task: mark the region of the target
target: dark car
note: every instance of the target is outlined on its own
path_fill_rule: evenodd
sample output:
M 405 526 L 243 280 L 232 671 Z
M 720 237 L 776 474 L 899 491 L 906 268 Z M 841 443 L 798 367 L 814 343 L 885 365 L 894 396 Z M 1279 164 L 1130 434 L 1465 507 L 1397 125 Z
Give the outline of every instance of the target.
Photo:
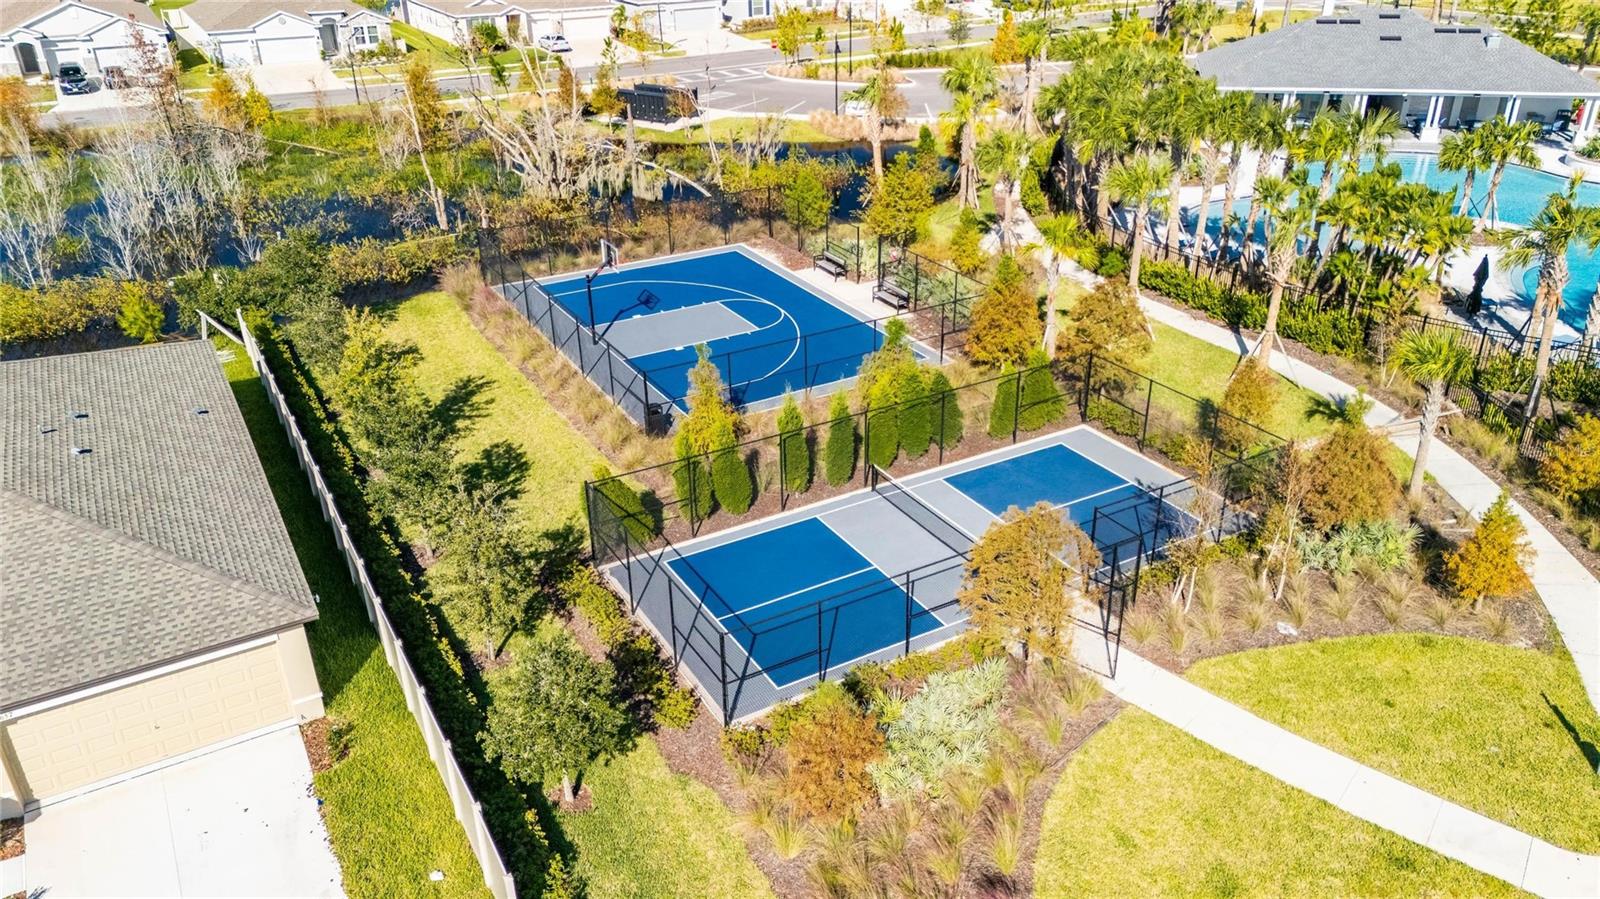
M 92 92 L 96 87 L 80 64 L 68 63 L 59 66 L 57 74 L 57 79 L 62 93 L 68 95 L 86 94 Z

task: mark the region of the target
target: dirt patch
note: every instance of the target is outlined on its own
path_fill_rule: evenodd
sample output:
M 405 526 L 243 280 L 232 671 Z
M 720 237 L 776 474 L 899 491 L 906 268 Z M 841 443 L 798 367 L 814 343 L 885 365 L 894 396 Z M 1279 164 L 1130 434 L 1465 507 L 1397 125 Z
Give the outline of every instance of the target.
M 557 785 L 545 791 L 545 797 L 550 807 L 564 813 L 573 814 L 580 814 L 590 811 L 594 805 L 592 793 L 587 784 L 580 784 L 574 792 L 573 800 L 569 802 L 564 799 L 561 786 Z
M 20 818 L 9 818 L 0 821 L 0 861 L 8 860 L 25 854 L 24 821 Z

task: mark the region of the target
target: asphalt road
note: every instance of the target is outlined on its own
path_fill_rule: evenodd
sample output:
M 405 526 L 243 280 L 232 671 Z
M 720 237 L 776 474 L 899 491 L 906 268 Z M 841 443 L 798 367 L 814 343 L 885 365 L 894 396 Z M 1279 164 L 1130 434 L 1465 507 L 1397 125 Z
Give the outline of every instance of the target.
M 634 62 L 619 66 L 619 78 L 672 74 L 680 84 L 699 89 L 702 104 L 709 109 L 753 115 L 803 113 L 816 108 L 833 109 L 835 88 L 832 81 L 798 82 L 774 78 L 764 74 L 767 67 L 782 61 L 781 54 L 771 48 L 655 60 L 645 68 Z M 901 86 L 908 103 L 908 115 L 917 118 L 933 116 L 948 107 L 949 97 L 938 85 L 936 72 L 909 72 L 909 82 Z M 99 108 L 90 110 L 47 113 L 40 118 L 46 126 L 98 127 L 117 124 L 128 118 L 130 111 L 119 108 Z M 352 87 L 326 91 L 321 100 L 332 107 L 385 99 L 400 92 L 398 85 L 364 85 L 358 90 Z M 309 109 L 318 102 L 315 93 L 309 91 L 272 95 L 272 102 L 275 109 Z M 464 75 L 439 80 L 443 92 L 465 93 L 473 87 L 473 77 Z M 1099 12 L 1075 16 L 1073 26 L 1088 26 L 1105 23 L 1110 13 Z M 908 42 L 914 46 L 945 39 L 944 32 L 908 35 Z M 993 36 L 993 26 L 974 27 L 972 38 L 979 41 Z M 576 68 L 575 73 L 585 83 L 594 76 L 595 65 Z M 837 90 L 841 98 L 853 86 L 842 82 Z M 488 90 L 485 74 L 477 76 L 481 89 Z M 866 51 L 866 38 L 861 35 L 857 52 Z M 845 66 L 841 63 L 841 78 L 849 77 Z M 1051 64 L 1056 73 L 1065 69 L 1061 64 Z M 1047 82 L 1057 75 L 1046 73 Z

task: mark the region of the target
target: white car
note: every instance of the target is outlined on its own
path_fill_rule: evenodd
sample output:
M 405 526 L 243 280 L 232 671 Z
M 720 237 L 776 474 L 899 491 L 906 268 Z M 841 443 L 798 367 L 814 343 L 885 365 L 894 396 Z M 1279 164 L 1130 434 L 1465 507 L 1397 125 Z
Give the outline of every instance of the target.
M 539 37 L 537 41 L 539 47 L 549 52 L 559 53 L 564 52 L 570 52 L 573 48 L 563 35 L 555 34 L 548 34 Z

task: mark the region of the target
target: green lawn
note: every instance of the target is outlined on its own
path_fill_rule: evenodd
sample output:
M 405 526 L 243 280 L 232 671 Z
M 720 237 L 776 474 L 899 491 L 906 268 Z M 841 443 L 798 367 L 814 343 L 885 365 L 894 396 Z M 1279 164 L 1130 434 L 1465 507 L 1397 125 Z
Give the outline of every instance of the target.
M 319 600 L 319 620 L 308 627 L 309 642 L 329 717 L 351 725 L 350 754 L 330 770 L 316 776 L 315 783 L 334 851 L 343 871 L 343 887 L 350 896 L 487 897 L 478 866 L 423 741 L 342 560 L 286 438 L 242 349 L 230 343 L 218 343 L 235 354 L 225 368 L 309 583 Z M 430 871 L 443 871 L 444 881 L 429 882 Z
M 416 52 L 424 53 L 434 68 L 464 68 L 463 49 L 448 41 L 400 21 L 390 21 L 393 36 Z M 514 48 L 493 54 L 493 58 L 505 66 L 521 66 L 522 53 Z M 546 54 L 539 49 L 529 49 L 528 54 L 533 61 L 541 61 Z M 477 61 L 487 66 L 488 55 L 482 55 Z
M 177 9 L 187 6 L 196 1 L 194 0 L 152 0 L 149 4 L 150 8 L 159 16 L 166 11 Z
M 1139 710 L 1127 709 L 1076 752 L 1045 807 L 1035 871 L 1035 894 L 1043 899 L 1085 896 L 1323 896 L 1515 895 L 1508 885 L 1361 820 L 1238 761 Z
M 563 836 L 576 848 L 576 866 L 587 882 L 589 899 L 608 897 L 680 897 L 770 895 L 769 889 L 736 835 L 736 819 L 707 787 L 668 771 L 654 740 L 645 736 L 630 753 L 587 774 L 597 805 L 586 813 L 559 816 Z M 477 330 L 451 297 L 438 291 L 414 296 L 386 309 L 388 335 L 416 343 L 423 355 L 417 374 L 423 387 L 436 397 L 468 377 L 484 386 L 478 397 L 481 413 L 465 423 L 463 449 L 468 455 L 495 441 L 508 440 L 526 452 L 530 465 L 524 492 L 516 506 L 528 525 L 541 529 L 578 521 L 582 483 L 602 458 Z M 526 635 L 516 635 L 508 646 L 513 656 L 525 644 Z
M 186 89 L 208 88 L 213 78 L 220 70 L 215 66 L 197 49 L 189 48 L 178 51 L 176 58 L 179 68 L 179 85 Z M 193 0 L 184 0 L 185 3 Z
M 957 200 L 952 198 L 941 203 L 934 208 L 929 216 L 927 227 L 927 239 L 938 244 L 947 246 L 959 223 L 961 209 Z M 987 218 L 994 216 L 993 191 L 985 187 L 979 191 L 979 214 Z
M 1193 682 L 1326 747 L 1558 845 L 1588 853 L 1600 852 L 1600 749 L 1600 718 L 1589 703 L 1570 657 L 1464 638 L 1392 634 L 1321 641 L 1241 653 L 1198 662 L 1187 674 Z
M 1198 398 L 1220 402 L 1240 358 L 1237 353 L 1214 345 L 1160 323 L 1153 323 L 1155 334 L 1152 350 L 1138 367 L 1140 371 L 1161 382 Z M 1277 435 L 1287 438 L 1310 437 L 1327 429 L 1328 421 L 1310 416 L 1317 395 L 1278 376 L 1279 399 L 1272 415 L 1260 424 Z M 1160 402 L 1174 412 L 1186 415 L 1193 414 L 1194 404 L 1171 395 L 1163 403 L 1158 390 L 1151 401 Z
M 657 144 L 703 144 L 706 139 L 706 127 L 699 126 L 671 131 L 659 130 L 637 125 L 635 129 L 638 139 Z M 784 141 L 812 143 L 825 142 L 838 143 L 835 139 L 804 121 L 785 120 L 780 139 Z M 728 118 L 714 120 L 708 126 L 712 134 L 720 141 L 738 136 L 750 130 L 757 120 L 753 118 Z
M 411 297 L 387 309 L 389 337 L 414 343 L 422 350 L 422 360 L 417 372 L 420 386 L 436 399 L 458 384 L 473 382 L 482 388 L 476 395 L 477 417 L 466 423 L 462 443 L 463 457 L 475 456 L 489 444 L 507 441 L 522 450 L 529 462 L 523 493 L 514 503 L 527 525 L 541 531 L 580 521 L 581 488 L 603 457 L 575 432 L 545 398 L 484 339 L 453 299 L 443 292 L 430 292 Z
M 669 771 L 653 739 L 646 739 L 627 755 L 586 773 L 596 804 L 589 812 L 557 815 L 566 836 L 579 848 L 577 868 L 586 882 L 590 899 L 613 897 L 755 897 L 773 896 L 766 880 L 747 855 L 734 818 L 707 786 Z

